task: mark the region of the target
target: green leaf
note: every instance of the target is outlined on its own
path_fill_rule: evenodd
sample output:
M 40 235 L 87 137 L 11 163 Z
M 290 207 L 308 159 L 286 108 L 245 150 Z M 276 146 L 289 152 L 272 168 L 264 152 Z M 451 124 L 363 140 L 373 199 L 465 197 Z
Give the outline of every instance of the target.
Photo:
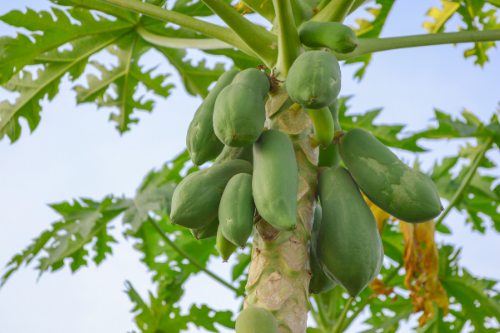
M 263 62 L 259 59 L 251 56 L 243 52 L 238 50 L 228 49 L 220 49 L 218 50 L 204 50 L 203 52 L 214 55 L 221 55 L 225 56 L 229 58 L 234 61 L 234 66 L 241 70 L 249 68 L 255 68 L 259 66 L 259 65 L 263 65 Z
M 379 115 L 382 109 L 380 109 L 369 111 L 362 115 L 346 115 L 350 107 L 346 104 L 352 96 L 338 98 L 340 102 L 339 117 L 339 122 L 343 130 L 349 130 L 353 128 L 362 128 L 370 132 L 379 140 L 386 145 L 391 147 L 404 149 L 409 151 L 418 152 L 426 151 L 415 143 L 420 137 L 412 136 L 408 138 L 398 139 L 397 136 L 402 134 L 403 125 L 374 125 L 373 122 L 375 118 Z
M 130 130 L 130 124 L 138 122 L 138 119 L 132 117 L 133 112 L 137 109 L 152 112 L 153 104 L 153 100 L 143 101 L 143 95 L 135 100 L 134 95 L 138 87 L 139 82 L 145 85 L 146 88 L 165 98 L 170 95 L 171 84 L 165 85 L 164 82 L 169 75 L 159 75 L 154 78 L 151 77 L 151 70 L 144 73 L 138 63 L 139 58 L 150 48 L 147 44 L 135 34 L 128 34 L 122 38 L 114 45 L 107 48 L 107 51 L 114 55 L 118 58 L 118 65 L 109 70 L 104 66 L 95 61 L 91 64 L 101 72 L 101 79 L 91 74 L 87 75 L 88 89 L 81 86 L 73 87 L 77 93 L 77 104 L 96 102 L 99 108 L 104 107 L 108 107 L 117 108 L 119 112 L 110 114 L 110 120 L 117 122 L 116 127 L 121 134 Z M 118 96 L 114 97 L 106 91 L 111 87 Z
M 366 9 L 369 13 L 373 15 L 374 19 L 371 21 L 364 19 L 357 19 L 355 20 L 358 25 L 358 28 L 353 28 L 359 38 L 378 38 L 382 30 L 386 20 L 394 4 L 395 0 L 376 0 L 376 4 L 381 6 L 377 8 L 370 7 Z M 372 54 L 362 56 L 352 59 L 346 61 L 345 64 L 350 64 L 361 63 L 364 65 L 355 73 L 354 77 L 360 80 L 362 79 L 369 64 L 372 58 Z
M 30 64 L 41 54 L 55 49 L 60 46 L 88 36 L 98 36 L 104 34 L 122 33 L 131 29 L 133 24 L 120 20 L 111 21 L 99 14 L 97 21 L 88 10 L 77 8 L 68 10 L 69 15 L 81 24 L 72 24 L 68 15 L 60 9 L 52 8 L 52 13 L 45 11 L 37 12 L 30 9 L 25 13 L 15 10 L 3 15 L 0 19 L 8 24 L 35 32 L 41 31 L 44 35 L 36 34 L 32 34 L 33 42 L 26 35 L 20 34 L 15 38 L 5 37 L 0 37 L 0 84 L 7 82 L 15 73 L 19 71 L 25 66 Z M 52 14 L 56 15 L 56 20 L 53 19 Z
M 135 24 L 139 16 L 139 14 L 114 6 L 101 2 L 97 0 L 49 0 L 54 4 L 62 6 L 70 6 L 74 8 L 79 8 L 91 10 L 96 10 L 107 14 L 128 22 Z
M 251 259 L 251 250 L 249 254 L 241 253 L 236 257 L 237 262 L 232 268 L 232 281 L 234 281 L 240 277 L 244 273 L 245 269 L 249 266 Z
M 214 15 L 213 11 L 201 1 L 197 1 L 195 2 L 191 0 L 177 0 L 172 8 L 172 10 L 177 12 L 191 16 L 195 16 L 199 17 L 210 16 Z M 231 5 L 231 0 L 222 0 L 227 3 Z
M 444 31 L 444 25 L 451 17 L 457 10 L 460 6 L 460 4 L 452 1 L 446 0 L 440 0 L 443 6 L 442 10 L 436 7 L 432 7 L 426 14 L 428 16 L 434 19 L 435 22 L 428 21 L 424 22 L 423 27 L 431 33 L 438 33 Z

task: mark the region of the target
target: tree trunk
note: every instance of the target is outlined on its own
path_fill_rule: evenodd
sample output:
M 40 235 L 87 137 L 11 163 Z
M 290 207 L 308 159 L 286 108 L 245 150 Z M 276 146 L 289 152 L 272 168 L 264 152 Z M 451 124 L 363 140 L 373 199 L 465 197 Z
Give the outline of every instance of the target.
M 278 322 L 280 333 L 305 333 L 307 325 L 307 315 L 310 308 L 308 289 L 311 275 L 309 268 L 309 241 L 314 215 L 314 210 L 316 203 L 316 192 L 317 176 L 315 168 L 318 162 L 318 146 L 314 147 L 316 139 L 308 137 L 311 132 L 311 122 L 309 116 L 299 107 L 295 104 L 288 108 L 290 101 L 284 89 L 278 89 L 269 99 L 266 105 L 268 119 L 266 124 L 268 128 L 278 129 L 286 133 L 291 137 L 294 147 L 299 173 L 297 228 L 292 231 L 278 231 L 265 221 L 261 219 L 256 223 L 253 244 L 252 256 L 246 288 L 245 308 L 251 306 L 263 307 L 272 311 Z

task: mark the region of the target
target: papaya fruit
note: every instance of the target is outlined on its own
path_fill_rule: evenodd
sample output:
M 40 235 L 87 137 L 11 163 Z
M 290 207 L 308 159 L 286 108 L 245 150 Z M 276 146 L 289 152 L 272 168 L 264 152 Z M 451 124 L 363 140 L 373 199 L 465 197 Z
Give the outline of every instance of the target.
M 242 71 L 237 74 L 233 79 L 232 84 L 241 84 L 247 86 L 253 92 L 263 100 L 266 98 L 268 93 L 270 89 L 270 83 L 269 79 L 265 73 L 258 69 L 254 68 L 250 68 Z
M 297 58 L 290 68 L 286 81 L 286 88 L 289 95 L 292 100 L 307 109 L 319 109 L 327 107 L 332 104 L 339 94 L 341 87 L 341 73 L 339 64 L 337 58 L 332 54 L 326 51 L 310 51 L 302 54 Z
M 252 232 L 253 228 L 253 222 L 255 210 L 252 194 L 252 176 L 247 174 L 237 174 L 228 182 L 224 190 L 219 207 L 219 222 L 223 235 L 234 244 L 240 247 L 245 247 L 246 243 Z
M 232 160 L 238 159 L 246 161 L 253 164 L 253 147 L 250 145 L 245 147 L 235 147 L 225 146 L 221 153 L 216 159 L 212 165 L 215 165 Z
M 332 115 L 328 107 L 320 109 L 305 109 L 306 113 L 308 114 L 312 121 L 316 138 L 324 149 L 328 147 L 332 143 L 334 136 L 335 129 L 334 128 L 334 123 Z
M 215 102 L 220 93 L 226 86 L 230 85 L 233 79 L 240 71 L 233 69 L 222 74 L 217 82 L 197 110 L 189 126 L 186 141 L 188 151 L 192 160 L 195 165 L 200 165 L 218 156 L 223 149 L 224 145 L 217 137 L 214 132 L 213 125 L 213 117 Z
M 170 216 L 171 222 L 191 229 L 195 229 L 203 227 L 209 224 L 217 216 L 220 200 L 224 189 L 228 181 L 235 175 L 241 173 L 252 174 L 252 165 L 246 161 L 238 160 L 234 160 L 216 165 L 209 168 L 194 172 L 182 180 L 176 188 L 173 194 L 172 201 L 172 206 Z
M 219 220 L 217 216 L 214 220 L 213 220 L 207 225 L 203 227 L 195 229 L 190 229 L 191 232 L 195 239 L 198 240 L 206 239 L 216 237 L 219 224 Z
M 265 105 L 263 99 L 256 95 L 248 86 L 240 84 L 231 84 L 224 89 L 220 94 L 216 102 L 213 120 L 215 134 L 225 145 L 235 147 L 243 147 L 251 144 L 257 140 L 263 130 L 265 119 Z
M 317 205 L 314 214 L 313 228 L 312 229 L 310 243 L 310 267 L 312 275 L 309 285 L 309 294 L 320 294 L 328 291 L 335 287 L 336 283 L 327 276 L 323 270 L 320 263 L 316 253 L 317 244 L 317 240 L 319 233 L 321 224 L 322 216 L 322 211 L 321 206 Z
M 223 262 L 227 262 L 230 257 L 235 250 L 236 250 L 237 246 L 224 237 L 220 224 L 219 225 L 216 238 L 216 247 L 220 255 L 223 260 Z
M 339 152 L 344 163 L 361 190 L 373 203 L 396 218 L 406 222 L 415 223 L 428 221 L 438 216 L 443 211 L 438 191 L 435 185 L 427 175 L 413 169 L 402 162 L 390 149 L 385 146 L 368 131 L 357 128 L 349 131 L 339 139 Z
M 317 255 L 325 273 L 330 278 L 346 289 L 351 297 L 355 297 L 368 285 L 375 279 L 379 272 L 383 261 L 383 248 L 376 221 L 369 207 L 366 203 L 356 184 L 347 170 L 339 166 L 326 169 L 321 175 L 318 182 L 318 190 L 321 202 L 323 215 L 317 243 Z
M 268 310 L 264 308 L 258 307 L 248 307 L 241 312 L 236 320 L 235 327 L 236 333 L 279 333 L 278 325 L 276 320 L 273 314 Z
M 320 149 L 319 152 L 318 167 L 330 167 L 334 166 L 339 165 L 341 160 L 340 156 L 338 152 L 338 145 L 331 144 L 325 149 Z M 339 101 L 337 98 L 328 108 L 330 111 L 333 119 L 334 127 L 334 131 L 340 131 L 341 127 L 338 120 L 339 105 Z
M 297 164 L 292 143 L 288 136 L 284 133 L 274 129 L 270 129 L 263 132 L 258 141 L 253 145 L 254 167 L 252 186 L 254 201 L 257 209 L 262 218 L 278 230 L 291 230 L 295 227 L 297 211 L 297 196 L 299 180 Z
M 358 47 L 358 40 L 355 31 L 349 27 L 339 22 L 325 22 L 309 21 L 302 24 L 299 29 L 299 38 L 303 44 L 309 47 L 325 47 L 335 52 L 342 53 L 351 53 Z

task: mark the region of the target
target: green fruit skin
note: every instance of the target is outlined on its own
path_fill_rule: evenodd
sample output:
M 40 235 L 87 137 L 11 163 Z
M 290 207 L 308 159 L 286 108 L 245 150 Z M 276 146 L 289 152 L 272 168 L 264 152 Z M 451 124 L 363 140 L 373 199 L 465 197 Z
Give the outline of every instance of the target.
M 286 88 L 291 99 L 305 108 L 310 109 L 319 109 L 330 106 L 337 97 L 341 88 L 341 76 L 340 67 L 336 58 L 333 54 L 325 51 L 310 51 L 300 55 L 294 62 L 289 71 L 286 82 Z
M 332 143 L 334 136 L 334 121 L 331 113 L 328 107 L 320 109 L 304 109 L 310 117 L 312 121 L 314 128 L 316 138 L 324 149 L 328 147 Z
M 354 30 L 347 26 L 337 22 L 323 22 L 309 21 L 302 24 L 299 30 L 299 36 L 303 44 L 309 47 L 326 47 L 333 51 L 340 53 L 351 53 L 358 47 L 358 40 Z
M 214 165 L 233 160 L 238 159 L 247 161 L 252 164 L 253 162 L 253 147 L 250 145 L 245 147 L 235 147 L 225 146 L 221 153 L 216 159 L 213 164 Z
M 213 117 L 215 101 L 220 93 L 226 86 L 230 85 L 233 79 L 239 72 L 239 70 L 233 69 L 222 74 L 216 84 L 197 110 L 192 121 L 189 126 L 186 143 L 191 159 L 195 165 L 200 165 L 218 156 L 222 150 L 224 146 L 220 140 L 215 135 L 213 127 Z
M 235 329 L 236 333 L 279 333 L 278 325 L 276 320 L 273 314 L 268 310 L 264 308 L 258 307 L 248 307 L 239 314 L 235 324 Z
M 227 262 L 233 252 L 236 250 L 237 246 L 224 237 L 220 224 L 217 232 L 216 245 L 216 246 L 219 253 L 224 262 Z
M 254 68 L 250 68 L 242 71 L 235 76 L 232 82 L 234 84 L 241 84 L 246 86 L 259 97 L 260 95 L 263 101 L 266 98 L 270 88 L 270 83 L 269 79 L 264 72 Z
M 310 246 L 310 267 L 312 275 L 309 285 L 309 290 L 310 294 L 319 294 L 324 293 L 332 289 L 336 286 L 336 282 L 330 279 L 325 273 L 322 268 L 316 253 L 317 245 L 317 240 L 319 233 L 321 224 L 322 216 L 322 211 L 321 207 L 317 204 L 315 211 L 314 217 L 313 228 L 311 233 Z
M 355 297 L 369 284 L 375 279 L 379 272 L 383 261 L 383 249 L 375 218 L 360 192 L 356 184 L 347 170 L 339 165 L 324 171 L 319 178 L 318 189 L 323 211 L 322 219 L 317 246 L 317 254 L 324 271 L 329 277 L 347 290 L 351 297 Z
M 338 153 L 338 145 L 331 144 L 325 149 L 319 149 L 319 156 L 318 167 L 330 167 L 334 166 L 339 165 L 341 159 Z M 337 99 L 328 107 L 331 113 L 333 119 L 334 125 L 334 131 L 340 131 L 341 127 L 338 120 L 339 104 L 339 100 Z
M 254 143 L 259 137 L 263 130 L 266 117 L 265 112 L 265 105 L 263 99 L 257 95 L 246 85 L 236 83 L 228 86 L 220 93 L 216 101 L 214 110 L 213 119 L 214 130 L 216 135 L 225 145 L 235 147 L 243 147 Z
M 438 216 L 443 211 L 438 191 L 435 185 L 428 176 L 411 168 L 399 160 L 395 154 L 378 140 L 369 132 L 362 129 L 352 129 L 339 140 L 339 152 L 345 165 L 364 194 L 376 205 L 393 216 L 403 221 L 413 223 L 426 222 Z
M 240 247 L 244 247 L 253 230 L 253 221 L 255 210 L 252 194 L 252 176 L 247 174 L 237 174 L 231 178 L 224 190 L 219 207 L 219 222 L 223 235 L 234 244 Z
M 295 157 L 292 142 L 286 134 L 277 130 L 270 129 L 263 132 L 260 138 L 254 145 L 253 151 L 254 161 L 254 169 L 252 186 L 254 201 L 257 209 L 262 218 L 278 230 L 291 230 L 295 227 L 297 212 L 297 199 L 298 185 L 299 181 L 297 163 Z
M 219 220 L 217 216 L 214 220 L 213 220 L 207 225 L 203 227 L 195 229 L 190 229 L 191 232 L 195 239 L 198 240 L 206 239 L 216 237 L 219 224 Z
M 175 190 L 172 199 L 172 207 L 170 217 L 173 223 L 192 229 L 200 228 L 209 224 L 218 215 L 218 209 L 222 193 L 228 181 L 235 175 L 241 173 L 252 174 L 252 165 L 246 161 L 238 160 L 233 161 L 225 162 L 209 168 L 197 171 L 189 175 L 181 181 Z

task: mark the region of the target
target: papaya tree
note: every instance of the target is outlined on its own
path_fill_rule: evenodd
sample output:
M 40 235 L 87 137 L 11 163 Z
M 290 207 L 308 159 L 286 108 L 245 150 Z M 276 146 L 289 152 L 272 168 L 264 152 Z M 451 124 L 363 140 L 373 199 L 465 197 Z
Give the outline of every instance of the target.
M 11 11 L 0 18 L 3 22 L 21 29 L 16 37 L 0 37 L 0 83 L 4 90 L 20 94 L 13 102 L 6 100 L 0 103 L 0 139 L 16 142 L 21 136 L 20 118 L 26 119 L 32 132 L 40 124 L 43 98 L 54 99 L 62 78 L 68 74 L 72 82 L 84 79 L 87 83 L 74 85 L 77 102 L 116 109 L 110 118 L 121 134 L 130 130 L 135 110 L 154 111 L 153 103 L 137 96 L 138 86 L 166 99 L 172 86 L 165 84 L 168 75 L 153 76 L 139 62 L 146 53 L 153 49 L 177 70 L 187 94 L 203 97 L 186 134 L 186 149 L 162 167 L 147 174 L 132 198 L 109 195 L 100 201 L 86 198 L 50 205 L 62 217 L 8 262 L 0 282 L 2 286 L 23 266 L 37 259 L 40 274 L 68 266 L 74 272 L 91 260 L 100 265 L 112 251 L 111 223 L 121 217 L 125 236 L 133 240 L 158 289 L 145 301 L 128 281 L 126 292 L 134 304 L 136 328 L 142 332 L 181 332 L 190 324 L 216 333 L 219 326 L 238 332 L 305 333 L 352 331 L 352 323 L 365 313 L 368 332 L 395 332 L 404 320 L 419 318 L 417 332 L 463 332 L 471 328 L 478 332 L 499 332 L 500 296 L 494 280 L 476 277 L 459 264 L 460 248 L 437 241 L 436 235 L 453 232 L 446 222 L 452 209 L 460 210 L 474 230 L 485 233 L 487 223 L 500 233 L 500 190 L 497 177 L 480 173 L 477 168 L 498 172 L 498 166 L 486 154 L 500 145 L 500 126 L 497 112 L 485 123 L 469 111 L 456 118 L 436 109 L 434 126 L 411 133 L 403 132 L 404 126 L 373 123 L 380 110 L 354 115 L 349 112 L 349 96 L 342 96 L 342 70 L 349 64 L 361 64 L 354 77 L 363 79 L 374 53 L 408 48 L 467 43 L 473 46 L 463 54 L 481 67 L 489 61 L 488 53 L 500 39 L 499 0 L 442 0 L 428 11 L 427 34 L 385 38 L 379 37 L 396 0 L 247 0 L 236 3 L 218 0 L 187 1 L 145 0 L 52 0 L 52 11 Z M 187 279 L 200 272 L 232 291 L 242 304 L 237 314 L 194 305 L 183 315 L 179 306 Z M 419 140 L 435 141 L 445 139 L 474 139 L 454 156 L 446 157 L 424 171 L 417 158 L 411 167 L 403 162 L 388 147 L 414 154 L 425 151 Z M 230 61 L 233 68 L 196 66 L 184 60 L 187 48 Z M 232 258 L 232 282 L 226 281 L 206 267 L 211 257 Z M 111 70 L 92 57 L 105 50 L 119 61 Z M 354 27 L 343 24 L 366 8 L 372 19 L 357 19 Z M 451 19 L 460 20 L 459 32 L 446 32 Z M 82 77 L 89 66 L 101 73 Z M 33 65 L 39 69 L 34 79 Z

